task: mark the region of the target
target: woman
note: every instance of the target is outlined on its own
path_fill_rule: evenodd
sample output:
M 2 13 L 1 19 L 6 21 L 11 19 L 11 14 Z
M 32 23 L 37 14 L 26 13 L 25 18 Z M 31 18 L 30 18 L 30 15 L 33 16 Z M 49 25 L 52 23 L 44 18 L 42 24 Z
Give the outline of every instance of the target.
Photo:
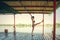
M 34 16 L 33 16 L 30 14 L 32 22 L 32 37 L 33 35 L 34 27 L 39 24 L 43 22 L 43 20 L 40 22 L 35 24 Z

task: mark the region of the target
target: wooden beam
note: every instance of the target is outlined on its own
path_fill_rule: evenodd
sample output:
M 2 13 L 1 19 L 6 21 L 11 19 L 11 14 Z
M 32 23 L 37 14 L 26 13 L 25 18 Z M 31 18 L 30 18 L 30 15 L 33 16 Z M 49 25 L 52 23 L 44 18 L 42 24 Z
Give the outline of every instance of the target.
M 32 1 L 30 0 L 0 0 L 3 1 Z M 48 1 L 48 0 L 31 0 L 34 1 Z M 54 0 L 50 0 L 49 1 L 53 1 Z M 59 1 L 60 0 L 58 0 L 58 1 Z
M 17 11 L 24 14 L 32 13 L 36 14 L 34 13 L 40 14 L 44 14 L 42 13 L 46 14 L 50 14 L 52 12 L 45 12 L 47 11 L 44 12 L 40 11 L 42 12 L 38 11 Z
M 47 11 L 52 12 L 54 10 L 26 10 L 29 11 Z M 15 10 L 18 11 L 27 11 L 25 10 Z
M 1 1 L 55 1 L 53 0 L 0 0 Z M 56 1 L 60 1 L 60 0 L 56 0 Z
M 53 7 L 49 8 L 50 7 L 13 7 L 15 10 L 20 11 L 27 11 L 25 10 L 30 11 L 53 11 Z
M 44 7 L 53 8 L 55 6 L 12 6 L 14 5 L 10 6 L 11 7 Z

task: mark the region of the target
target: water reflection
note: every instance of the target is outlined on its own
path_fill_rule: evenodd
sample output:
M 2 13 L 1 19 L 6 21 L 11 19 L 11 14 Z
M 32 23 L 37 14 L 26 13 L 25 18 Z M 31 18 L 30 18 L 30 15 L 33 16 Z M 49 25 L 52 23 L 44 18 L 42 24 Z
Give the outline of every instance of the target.
M 34 40 L 33 36 L 31 36 L 31 40 Z
M 16 35 L 14 35 L 14 40 L 16 40 Z
M 33 36 L 32 37 L 31 33 L 21 33 L 17 32 L 15 36 L 13 33 L 14 32 L 9 32 L 7 36 L 7 34 L 5 35 L 2 33 L 0 33 L 0 40 L 44 40 L 44 36 L 41 35 L 43 34 L 36 34 L 35 32 Z M 46 39 L 49 39 L 47 36 Z M 59 40 L 59 37 L 58 38 Z
M 14 40 L 16 40 L 16 32 L 14 30 L 13 34 L 14 36 Z
M 8 37 L 8 33 L 5 33 L 5 37 Z

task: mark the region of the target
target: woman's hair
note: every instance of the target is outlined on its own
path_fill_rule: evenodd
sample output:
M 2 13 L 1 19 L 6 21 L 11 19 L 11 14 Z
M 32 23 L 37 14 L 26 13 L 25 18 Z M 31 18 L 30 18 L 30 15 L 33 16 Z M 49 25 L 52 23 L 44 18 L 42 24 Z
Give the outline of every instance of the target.
M 34 18 L 34 16 L 31 17 Z

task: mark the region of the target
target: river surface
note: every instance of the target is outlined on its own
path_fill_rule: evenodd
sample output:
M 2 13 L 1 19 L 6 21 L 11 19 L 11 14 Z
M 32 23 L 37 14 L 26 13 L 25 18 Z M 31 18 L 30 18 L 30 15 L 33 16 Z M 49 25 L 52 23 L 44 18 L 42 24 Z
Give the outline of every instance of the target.
M 42 35 L 43 29 L 42 30 L 43 27 L 42 26 L 38 27 L 35 27 L 34 32 L 34 36 L 32 37 L 31 35 L 32 27 L 16 27 L 16 33 L 15 37 L 13 32 L 14 30 L 13 26 L 0 26 L 0 40 L 52 40 L 51 36 L 52 37 L 53 36 L 49 34 L 52 34 L 53 27 L 44 27 L 44 33 L 45 35 L 44 36 Z M 60 29 L 60 28 L 56 28 L 56 35 L 58 35 L 56 39 L 56 40 L 60 40 L 59 38 L 60 36 L 60 31 L 59 33 Z M 5 35 L 4 30 L 7 29 L 8 29 L 8 33 L 9 34 Z M 47 37 L 47 33 L 49 33 L 48 35 Z M 49 37 L 49 35 L 50 35 L 50 36 Z

